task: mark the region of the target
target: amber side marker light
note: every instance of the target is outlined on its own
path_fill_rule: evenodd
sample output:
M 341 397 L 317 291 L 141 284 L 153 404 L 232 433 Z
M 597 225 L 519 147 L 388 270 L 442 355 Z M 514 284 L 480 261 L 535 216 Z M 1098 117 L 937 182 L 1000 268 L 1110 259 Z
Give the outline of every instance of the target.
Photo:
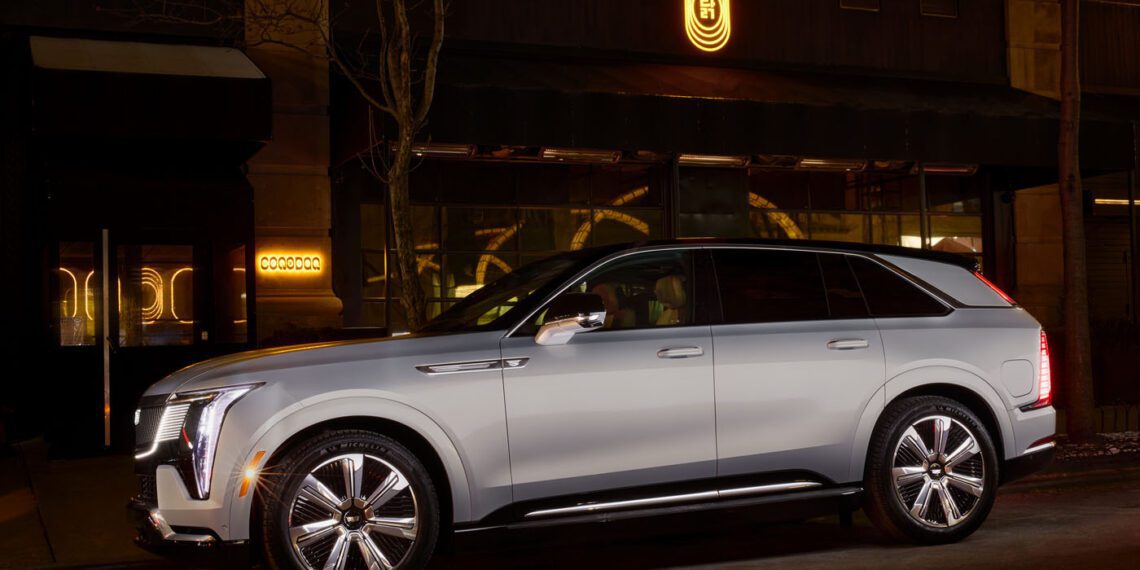
M 265 454 L 264 449 L 256 453 L 244 471 L 239 493 L 240 498 L 246 496 L 252 483 L 256 479 L 258 472 L 258 466 Z

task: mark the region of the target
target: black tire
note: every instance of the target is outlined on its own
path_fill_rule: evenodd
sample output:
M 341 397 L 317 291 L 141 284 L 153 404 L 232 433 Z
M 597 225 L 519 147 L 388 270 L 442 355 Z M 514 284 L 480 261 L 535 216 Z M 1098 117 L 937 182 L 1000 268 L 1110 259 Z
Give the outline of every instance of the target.
M 956 542 L 972 534 L 983 522 L 993 506 L 999 479 L 999 466 L 993 440 L 985 426 L 968 407 L 952 399 L 935 396 L 918 396 L 899 400 L 890 404 L 884 412 L 871 439 L 866 463 L 864 508 L 872 523 L 891 538 L 923 544 L 942 544 Z M 926 451 L 934 453 L 935 422 L 948 423 L 931 417 L 949 418 L 948 441 L 944 445 L 944 457 L 964 444 L 963 434 L 976 442 L 978 451 L 956 467 L 948 468 L 933 454 L 919 463 L 913 460 L 915 448 L 902 443 L 903 437 L 913 425 Z M 904 483 L 896 487 L 893 471 L 896 466 L 923 471 L 905 476 Z M 979 494 L 964 491 L 962 484 L 966 477 L 982 481 Z M 942 502 L 942 488 L 946 489 L 949 511 L 959 510 L 960 518 L 949 516 Z M 897 458 L 896 451 L 901 445 L 907 448 Z M 914 507 L 922 517 L 911 514 Z
M 261 542 L 265 561 L 270 568 L 279 569 L 308 568 L 305 556 L 317 557 L 313 550 L 302 556 L 293 546 L 289 532 L 293 506 L 308 475 L 324 464 L 333 470 L 339 463 L 327 463 L 344 455 L 363 454 L 368 464 L 380 467 L 391 467 L 405 478 L 408 486 L 388 500 L 415 513 L 415 539 L 398 539 L 411 542 L 402 552 L 399 548 L 402 542 L 393 542 L 388 557 L 394 552 L 400 557 L 398 562 L 391 560 L 399 569 L 416 569 L 425 567 L 435 548 L 440 530 L 440 509 L 438 495 L 428 471 L 412 452 L 393 439 L 373 432 L 361 430 L 336 430 L 322 433 L 296 445 L 277 461 L 263 471 L 263 485 L 259 485 L 260 513 L 263 524 Z M 349 562 L 361 560 L 360 543 L 347 542 Z M 347 501 L 346 482 L 340 488 L 331 482 L 327 489 Z M 340 527 L 361 518 L 350 518 L 345 511 L 332 518 L 340 521 Z M 359 486 L 367 495 L 370 481 L 374 490 L 383 484 L 367 478 Z M 370 535 L 373 544 L 388 537 Z M 319 539 L 337 542 L 336 534 Z M 317 471 L 323 477 L 328 478 L 323 471 Z

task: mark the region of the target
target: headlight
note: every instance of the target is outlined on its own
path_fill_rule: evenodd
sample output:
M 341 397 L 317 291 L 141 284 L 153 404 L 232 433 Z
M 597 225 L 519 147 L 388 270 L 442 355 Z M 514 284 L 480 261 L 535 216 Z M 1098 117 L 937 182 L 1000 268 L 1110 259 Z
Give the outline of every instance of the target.
M 259 386 L 255 384 L 200 391 L 177 393 L 167 400 L 163 419 L 167 419 L 167 412 L 176 410 L 175 416 L 184 416 L 176 436 L 177 459 L 176 464 L 193 496 L 199 499 L 208 499 L 219 434 L 228 409 L 244 395 Z

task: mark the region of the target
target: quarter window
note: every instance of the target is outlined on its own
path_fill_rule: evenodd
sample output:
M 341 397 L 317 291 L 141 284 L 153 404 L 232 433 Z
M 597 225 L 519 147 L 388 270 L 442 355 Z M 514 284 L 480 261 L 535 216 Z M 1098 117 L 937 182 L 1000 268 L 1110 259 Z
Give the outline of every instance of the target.
M 948 311 L 946 307 L 910 282 L 879 264 L 862 257 L 849 256 L 848 260 L 857 278 L 872 316 L 879 317 L 930 316 L 945 315 Z
M 827 319 L 829 315 L 826 292 L 816 254 L 807 252 L 752 249 L 714 250 L 713 255 L 725 323 L 754 323 Z

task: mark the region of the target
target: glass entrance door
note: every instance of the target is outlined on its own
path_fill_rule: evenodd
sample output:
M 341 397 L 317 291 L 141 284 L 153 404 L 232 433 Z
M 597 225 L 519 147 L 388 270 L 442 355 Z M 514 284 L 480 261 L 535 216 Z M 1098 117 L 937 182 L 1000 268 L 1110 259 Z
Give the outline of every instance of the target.
M 78 425 L 51 436 L 65 448 L 76 447 L 85 450 L 100 446 L 128 452 L 133 446 L 133 411 L 144 389 L 170 372 L 206 358 L 249 348 L 251 325 L 247 248 L 244 243 L 230 243 L 163 232 L 120 232 L 102 230 L 95 240 L 59 242 L 53 312 L 58 321 L 59 358 L 55 367 L 77 387 L 66 406 Z

